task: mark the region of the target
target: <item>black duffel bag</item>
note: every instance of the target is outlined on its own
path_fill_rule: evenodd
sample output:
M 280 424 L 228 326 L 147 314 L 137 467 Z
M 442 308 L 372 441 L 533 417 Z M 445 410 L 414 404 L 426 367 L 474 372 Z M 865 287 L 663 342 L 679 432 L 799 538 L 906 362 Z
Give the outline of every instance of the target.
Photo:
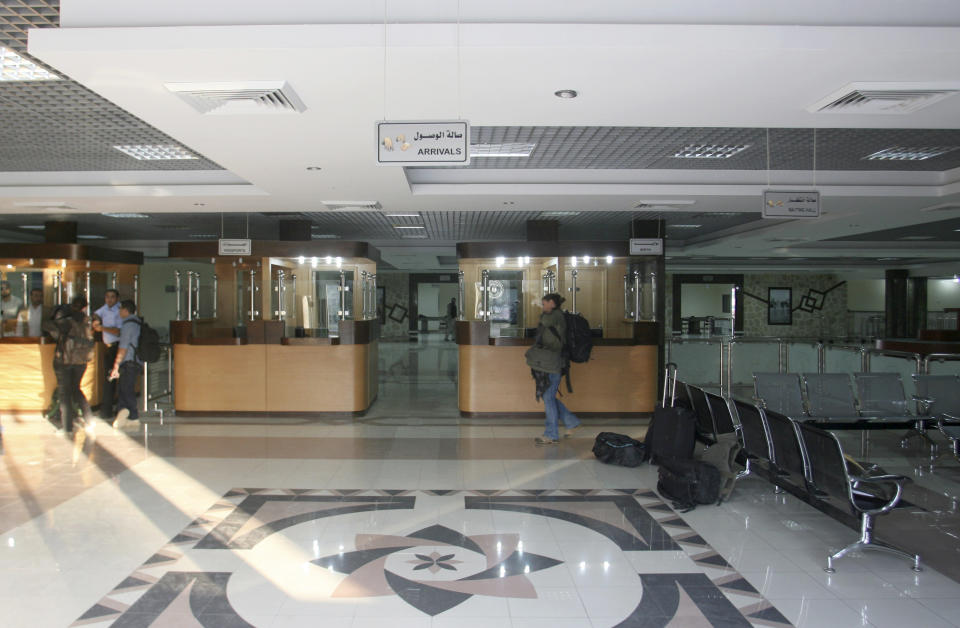
M 704 461 L 673 458 L 660 459 L 657 490 L 661 497 L 672 501 L 675 508 L 684 512 L 691 510 L 699 504 L 714 504 L 719 503 L 721 496 L 722 479 L 720 469 Z
M 609 432 L 602 432 L 597 436 L 592 450 L 597 459 L 603 463 L 629 467 L 638 467 L 645 459 L 643 443 L 628 436 Z

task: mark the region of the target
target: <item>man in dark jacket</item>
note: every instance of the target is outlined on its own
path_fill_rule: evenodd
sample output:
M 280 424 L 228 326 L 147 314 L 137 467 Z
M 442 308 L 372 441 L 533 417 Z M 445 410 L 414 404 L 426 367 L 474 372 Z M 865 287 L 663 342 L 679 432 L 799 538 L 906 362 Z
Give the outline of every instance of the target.
M 138 419 L 137 399 L 135 387 L 137 379 L 142 372 L 142 362 L 138 357 L 136 353 L 140 335 L 141 319 L 136 316 L 137 306 L 132 300 L 125 300 L 120 303 L 119 311 L 121 320 L 117 355 L 111 371 L 110 377 L 115 380 L 119 379 L 119 398 L 117 415 L 113 425 L 117 428 L 125 427 L 130 421 Z
M 73 435 L 75 407 L 80 406 L 85 422 L 91 421 L 92 417 L 90 406 L 80 387 L 83 376 L 95 349 L 92 331 L 84 311 L 88 303 L 83 296 L 75 296 L 69 306 L 61 306 L 55 310 L 51 320 L 44 321 L 43 327 L 56 341 L 53 366 L 57 381 L 61 422 L 60 430 L 67 435 Z
M 537 394 L 542 397 L 545 408 L 545 430 L 543 436 L 536 437 L 535 442 L 540 445 L 555 444 L 559 441 L 559 420 L 562 419 L 567 429 L 564 437 L 569 439 L 580 426 L 580 420 L 560 401 L 556 397 L 562 378 L 562 373 L 565 367 L 563 354 L 564 340 L 566 336 L 566 322 L 560 306 L 564 300 L 559 294 L 553 293 L 544 296 L 542 300 L 542 313 L 535 346 L 527 353 L 527 361 L 537 382 Z
M 455 336 L 454 322 L 458 316 L 458 310 L 455 298 L 451 298 L 450 302 L 446 305 L 445 326 L 445 334 L 444 341 L 450 340 L 451 336 Z

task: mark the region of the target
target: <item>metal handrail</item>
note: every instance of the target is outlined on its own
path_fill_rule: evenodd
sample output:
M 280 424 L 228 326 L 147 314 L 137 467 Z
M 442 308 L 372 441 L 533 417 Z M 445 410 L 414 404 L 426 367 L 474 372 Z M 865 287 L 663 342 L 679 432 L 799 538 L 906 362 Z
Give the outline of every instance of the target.
M 918 372 L 918 374 L 930 374 L 930 363 L 933 361 L 940 361 L 938 362 L 960 360 L 960 353 L 933 353 L 931 354 L 927 354 L 923 359 L 922 368 L 922 372 Z
M 167 388 L 162 392 L 151 394 L 149 388 L 149 380 L 150 364 L 144 361 L 143 370 L 143 384 L 142 388 L 143 404 L 143 412 L 149 412 L 149 402 L 165 398 L 168 398 L 172 404 L 174 399 L 173 374 L 173 364 L 172 347 L 170 344 L 160 343 L 161 350 L 165 352 L 167 359 Z

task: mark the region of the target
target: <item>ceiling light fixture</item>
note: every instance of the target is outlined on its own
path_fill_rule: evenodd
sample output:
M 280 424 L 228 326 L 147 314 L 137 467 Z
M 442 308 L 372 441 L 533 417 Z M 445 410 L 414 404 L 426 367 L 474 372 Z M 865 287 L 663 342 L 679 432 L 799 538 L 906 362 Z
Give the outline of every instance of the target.
M 669 228 L 699 228 L 703 226 L 699 224 L 671 224 L 666 226 Z
M 206 206 L 206 203 L 198 202 L 194 203 L 193 204 L 193 205 L 199 207 Z
M 45 225 L 22 225 L 18 227 L 21 229 L 34 230 L 41 230 L 45 229 Z
M 216 239 L 219 237 L 215 234 L 190 234 L 190 236 L 188 237 L 199 239 Z
M 570 217 L 580 215 L 581 211 L 544 211 L 539 214 L 538 218 L 547 218 Z
M 915 241 L 926 240 L 930 240 L 935 239 L 935 236 L 931 236 L 927 235 L 925 236 L 917 235 L 915 236 L 904 236 L 897 239 L 902 240 L 908 240 Z
M 554 93 L 555 96 L 562 99 L 571 99 L 575 98 L 579 95 L 577 91 L 572 89 L 562 89 L 555 92 Z
M 195 160 L 199 158 L 178 145 L 116 145 L 112 147 L 138 160 L 154 160 L 158 161 L 177 160 Z
M 495 258 L 495 264 L 497 267 L 501 267 L 504 265 L 505 261 L 505 257 L 501 256 L 499 256 Z
M 316 166 L 310 166 L 306 167 L 307 172 L 308 171 L 321 171 L 322 169 L 322 167 Z
M 417 213 L 387 213 L 383 216 L 395 218 L 398 217 L 412 217 L 419 218 L 421 214 Z
M 749 148 L 750 144 L 730 145 L 691 144 L 686 146 L 673 155 L 676 158 L 693 159 L 727 159 Z
M 536 146 L 536 143 L 494 143 L 492 144 L 471 144 L 469 148 L 469 153 L 471 158 L 478 157 L 529 157 Z
M 394 225 L 395 230 L 396 229 L 425 229 L 425 226 L 415 225 Z
M 940 156 L 958 149 L 960 147 L 954 146 L 920 147 L 904 147 L 896 146 L 881 150 L 866 156 L 862 159 L 869 160 L 902 161 L 921 161 Z
M 665 206 L 688 205 L 692 205 L 696 203 L 696 200 L 686 199 L 679 200 L 675 199 L 647 199 L 637 201 L 635 207 L 648 206 Z
M 312 234 L 311 237 L 313 239 L 336 239 L 341 236 L 334 234 Z
M 107 217 L 123 219 L 145 219 L 150 217 L 149 215 L 141 213 L 129 212 L 105 212 L 101 214 Z
M 358 201 L 348 200 L 322 200 L 321 203 L 330 206 L 346 206 L 369 207 L 373 207 L 379 205 L 379 201 L 363 200 Z
M 428 239 L 428 235 L 424 234 L 416 234 L 410 233 L 412 234 L 401 235 L 401 239 Z
M 0 81 L 43 81 L 60 80 L 60 77 L 50 72 L 6 47 L 0 47 Z

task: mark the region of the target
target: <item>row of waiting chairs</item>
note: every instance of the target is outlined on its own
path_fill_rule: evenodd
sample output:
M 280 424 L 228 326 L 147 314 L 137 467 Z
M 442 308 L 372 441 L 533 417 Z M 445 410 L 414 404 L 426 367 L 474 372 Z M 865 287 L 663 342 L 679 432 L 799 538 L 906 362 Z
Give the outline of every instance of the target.
M 728 400 L 693 385 L 680 382 L 677 388 L 678 402 L 692 409 L 697 419 L 697 439 L 707 444 L 717 441 L 723 434 L 736 433 L 743 447 L 741 463 L 745 467 L 737 479 L 750 475 L 761 476 L 822 510 L 844 513 L 858 518 L 861 536 L 856 542 L 828 557 L 826 571 L 833 573 L 833 562 L 855 550 L 871 549 L 893 554 L 910 560 L 915 570 L 919 571 L 919 558 L 872 539 L 874 517 L 890 512 L 899 503 L 906 477 L 886 474 L 879 467 L 858 465 L 847 459 L 839 441 L 834 434 L 810 424 L 802 424 L 779 412 L 741 400 Z
M 903 440 L 903 445 L 910 436 L 920 436 L 928 442 L 934 452 L 937 446 L 926 433 L 928 424 L 935 424 L 953 444 L 954 454 L 960 458 L 960 425 L 952 425 L 960 420 L 960 378 L 954 375 L 913 375 L 917 393 L 908 401 L 899 373 L 854 373 L 852 387 L 850 375 L 843 373 L 754 373 L 755 400 L 768 410 L 778 412 L 794 419 L 821 425 L 830 429 L 883 429 L 910 425 L 911 429 Z M 909 407 L 916 403 L 916 411 Z

